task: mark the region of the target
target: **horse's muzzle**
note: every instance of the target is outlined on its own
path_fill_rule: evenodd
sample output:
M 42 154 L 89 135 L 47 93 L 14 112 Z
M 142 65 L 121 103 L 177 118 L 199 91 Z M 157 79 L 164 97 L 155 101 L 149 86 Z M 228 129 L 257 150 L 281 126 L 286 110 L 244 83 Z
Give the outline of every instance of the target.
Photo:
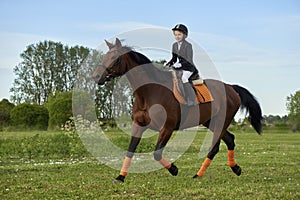
M 100 74 L 98 74 L 92 77 L 96 84 L 97 83 L 98 85 L 102 85 L 106 82 L 105 81 Z

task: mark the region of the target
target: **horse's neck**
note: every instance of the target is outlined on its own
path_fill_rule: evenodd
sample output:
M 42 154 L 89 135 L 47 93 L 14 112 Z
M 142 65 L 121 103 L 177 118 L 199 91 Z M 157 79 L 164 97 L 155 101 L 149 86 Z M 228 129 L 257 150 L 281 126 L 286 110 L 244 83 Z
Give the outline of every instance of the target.
M 133 90 L 133 91 L 137 91 L 140 88 L 145 85 L 152 84 L 157 84 L 170 89 L 172 90 L 172 76 L 170 72 L 162 71 L 155 67 L 152 63 L 142 64 L 142 65 L 135 63 L 130 63 L 131 68 L 129 68 L 126 74 L 127 77 L 130 83 Z

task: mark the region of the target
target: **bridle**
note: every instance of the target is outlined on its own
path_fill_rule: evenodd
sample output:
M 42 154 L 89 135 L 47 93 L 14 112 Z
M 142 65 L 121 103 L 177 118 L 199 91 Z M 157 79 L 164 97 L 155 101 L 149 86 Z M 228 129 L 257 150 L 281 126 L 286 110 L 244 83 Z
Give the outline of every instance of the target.
M 114 62 L 111 67 L 108 67 L 104 64 L 100 64 L 99 67 L 101 67 L 107 72 L 107 76 L 104 78 L 108 81 L 111 80 L 111 79 L 116 77 L 122 75 L 121 73 L 117 73 L 115 69 L 114 68 L 119 65 L 122 66 L 122 61 L 123 55 L 121 54 Z M 113 50 L 116 51 L 123 53 L 120 50 Z

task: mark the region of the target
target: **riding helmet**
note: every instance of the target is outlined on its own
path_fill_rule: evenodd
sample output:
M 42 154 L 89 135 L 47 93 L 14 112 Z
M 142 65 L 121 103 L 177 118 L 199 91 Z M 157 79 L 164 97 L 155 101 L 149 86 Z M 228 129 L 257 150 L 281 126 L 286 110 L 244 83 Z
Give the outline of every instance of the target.
M 188 29 L 185 25 L 181 24 L 177 24 L 172 30 L 174 31 L 177 30 L 182 32 L 186 35 L 188 35 Z

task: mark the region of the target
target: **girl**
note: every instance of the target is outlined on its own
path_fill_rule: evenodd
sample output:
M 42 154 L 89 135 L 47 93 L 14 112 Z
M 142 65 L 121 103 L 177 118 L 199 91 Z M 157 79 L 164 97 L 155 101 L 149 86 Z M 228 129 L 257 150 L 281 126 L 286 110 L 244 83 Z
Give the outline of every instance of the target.
M 194 101 L 193 99 L 194 95 L 194 91 L 189 83 L 189 79 L 191 75 L 196 74 L 199 76 L 198 71 L 193 62 L 193 51 L 191 43 L 187 42 L 185 39 L 187 38 L 188 34 L 188 30 L 186 26 L 182 24 L 177 24 L 172 30 L 175 37 L 176 42 L 173 44 L 172 49 L 172 58 L 169 62 L 165 63 L 165 66 L 171 66 L 175 68 L 175 69 L 179 69 L 183 71 L 182 79 L 184 90 L 185 91 L 182 91 L 188 105 L 194 105 Z

